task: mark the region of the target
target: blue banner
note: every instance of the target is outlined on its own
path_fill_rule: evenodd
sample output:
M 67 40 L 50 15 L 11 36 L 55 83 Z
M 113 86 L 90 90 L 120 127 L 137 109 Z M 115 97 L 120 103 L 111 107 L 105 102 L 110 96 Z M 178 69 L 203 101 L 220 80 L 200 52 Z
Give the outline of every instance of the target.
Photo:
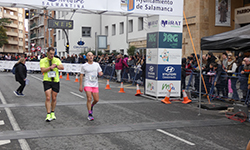
M 181 80 L 181 65 L 158 65 L 158 80 Z

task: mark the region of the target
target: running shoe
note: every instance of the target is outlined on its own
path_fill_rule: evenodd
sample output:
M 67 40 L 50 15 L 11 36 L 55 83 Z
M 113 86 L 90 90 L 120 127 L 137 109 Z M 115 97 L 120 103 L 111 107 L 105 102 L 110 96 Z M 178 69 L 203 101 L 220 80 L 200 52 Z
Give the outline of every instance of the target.
M 51 120 L 56 120 L 55 113 L 53 112 L 51 112 L 51 117 L 50 115 Z
M 26 96 L 22 93 L 19 93 L 20 96 Z
M 89 114 L 88 119 L 89 121 L 93 121 L 94 119 L 92 115 L 93 114 Z
M 51 114 L 47 114 L 45 121 L 48 122 L 52 121 L 51 120 Z
M 16 96 L 20 96 L 20 95 L 17 91 L 13 91 L 13 92 Z

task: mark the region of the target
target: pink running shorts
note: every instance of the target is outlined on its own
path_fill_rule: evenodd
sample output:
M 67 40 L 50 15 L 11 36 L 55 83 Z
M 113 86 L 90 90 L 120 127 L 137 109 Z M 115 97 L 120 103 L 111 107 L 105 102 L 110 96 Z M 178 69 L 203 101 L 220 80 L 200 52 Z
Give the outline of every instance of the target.
M 99 88 L 97 87 L 91 87 L 88 86 L 84 87 L 84 89 L 85 93 L 87 91 L 94 93 L 99 93 Z

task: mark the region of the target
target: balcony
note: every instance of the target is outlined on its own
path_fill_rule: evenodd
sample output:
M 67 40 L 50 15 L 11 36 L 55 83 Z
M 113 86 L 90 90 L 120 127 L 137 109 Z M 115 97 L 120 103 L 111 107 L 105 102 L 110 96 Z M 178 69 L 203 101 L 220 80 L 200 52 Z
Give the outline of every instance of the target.
M 8 44 L 15 45 L 19 44 L 18 43 L 18 41 L 12 40 L 8 40 Z
M 36 38 L 37 37 L 36 34 L 31 34 L 30 37 L 30 39 Z
M 11 49 L 13 48 L 4 48 L 4 52 L 7 53 L 19 53 L 18 49 L 17 48 L 16 46 L 15 48 Z
M 10 18 L 16 20 L 19 18 L 16 16 L 5 13 L 4 16 L 4 18 Z
M 5 33 L 9 36 L 18 36 L 18 33 L 17 32 L 13 32 L 9 31 Z
M 57 42 L 54 42 L 54 47 L 56 47 L 57 46 Z
M 36 23 L 32 23 L 34 24 L 30 25 L 30 30 L 31 30 L 35 27 L 36 27 L 37 24 Z
M 18 25 L 13 23 L 9 24 L 6 24 L 5 26 L 13 28 L 18 28 Z
M 19 33 L 18 37 L 20 38 L 24 38 L 24 37 L 23 33 Z
M 23 25 L 19 25 L 19 28 L 20 30 L 24 30 L 24 26 Z
M 44 38 L 44 33 L 42 32 L 38 34 L 38 38 Z
M 4 7 L 7 9 L 14 11 L 18 11 L 18 9 L 16 8 L 8 7 Z
M 44 21 L 39 21 L 38 23 L 38 27 L 44 26 Z
M 17 45 L 22 46 L 24 45 L 23 42 L 24 41 L 19 41 L 19 44 Z

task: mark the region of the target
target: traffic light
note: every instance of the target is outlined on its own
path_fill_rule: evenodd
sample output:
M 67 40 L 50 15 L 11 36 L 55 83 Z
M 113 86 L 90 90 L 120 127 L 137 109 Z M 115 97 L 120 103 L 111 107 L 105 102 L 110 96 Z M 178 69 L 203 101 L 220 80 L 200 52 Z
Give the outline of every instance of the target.
M 69 43 L 67 43 L 66 47 L 66 51 L 68 55 L 69 53 Z
M 30 14 L 29 10 L 25 10 L 25 19 L 29 19 Z

